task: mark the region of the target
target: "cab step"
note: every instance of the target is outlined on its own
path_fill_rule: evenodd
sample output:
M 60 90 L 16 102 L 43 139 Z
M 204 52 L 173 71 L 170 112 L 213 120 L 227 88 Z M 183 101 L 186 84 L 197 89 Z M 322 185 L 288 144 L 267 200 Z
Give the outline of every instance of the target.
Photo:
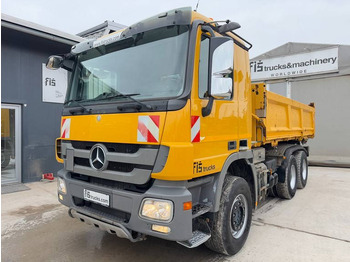
M 202 232 L 197 230 L 192 233 L 192 238 L 188 240 L 184 241 L 177 241 L 179 244 L 184 246 L 188 248 L 193 248 L 197 247 L 202 244 L 206 242 L 211 236 L 210 234 Z
M 207 204 L 198 204 L 194 206 L 193 205 L 192 212 L 192 218 L 195 218 L 201 215 L 207 213 L 211 208 L 213 206 L 209 203 Z

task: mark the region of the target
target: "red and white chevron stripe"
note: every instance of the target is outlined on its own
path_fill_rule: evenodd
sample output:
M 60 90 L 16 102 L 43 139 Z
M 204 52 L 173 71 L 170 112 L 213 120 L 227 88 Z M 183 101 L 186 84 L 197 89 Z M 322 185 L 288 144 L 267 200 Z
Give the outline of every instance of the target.
M 70 136 L 70 127 L 71 119 L 69 118 L 67 118 L 62 120 L 61 129 L 61 138 L 69 138 Z
M 198 116 L 191 116 L 191 142 L 200 142 L 200 117 Z
M 138 119 L 137 142 L 159 142 L 159 124 L 160 116 L 157 116 L 153 115 L 151 116 L 139 116 Z

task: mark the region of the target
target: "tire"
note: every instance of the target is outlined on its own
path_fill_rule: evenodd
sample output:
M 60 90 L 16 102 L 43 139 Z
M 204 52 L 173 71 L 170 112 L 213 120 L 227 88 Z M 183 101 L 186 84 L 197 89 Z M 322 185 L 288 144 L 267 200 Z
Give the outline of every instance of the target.
M 294 196 L 296 192 L 297 188 L 297 164 L 296 159 L 292 154 L 287 160 L 288 162 L 286 168 L 280 167 L 277 172 L 279 176 L 279 181 L 276 186 L 278 196 L 281 198 L 288 199 L 292 199 Z
M 204 244 L 210 249 L 216 252 L 226 255 L 234 255 L 242 248 L 248 236 L 250 229 L 252 217 L 252 202 L 250 189 L 248 183 L 243 178 L 232 176 L 228 174 L 225 179 L 222 192 L 220 203 L 219 211 L 213 214 L 213 219 L 208 223 L 211 230 L 211 238 Z
M 1 151 L 1 168 L 4 169 L 9 165 L 10 159 L 10 154 L 5 152 L 5 151 L 3 148 Z
M 303 151 L 298 151 L 295 155 L 297 166 L 297 187 L 298 189 L 302 189 L 306 186 L 308 177 L 308 165 L 307 156 L 305 152 Z

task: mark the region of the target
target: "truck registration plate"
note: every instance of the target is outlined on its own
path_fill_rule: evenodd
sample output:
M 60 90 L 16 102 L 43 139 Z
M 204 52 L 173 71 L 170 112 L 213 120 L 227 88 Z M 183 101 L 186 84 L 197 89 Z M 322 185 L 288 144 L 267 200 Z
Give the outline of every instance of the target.
M 109 206 L 109 195 L 96 192 L 90 190 L 84 189 L 84 200 L 90 201 L 104 206 Z

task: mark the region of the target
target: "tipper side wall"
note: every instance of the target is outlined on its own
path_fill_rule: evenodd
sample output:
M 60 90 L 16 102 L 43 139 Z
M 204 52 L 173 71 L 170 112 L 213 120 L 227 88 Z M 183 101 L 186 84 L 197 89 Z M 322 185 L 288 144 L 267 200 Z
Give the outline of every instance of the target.
M 253 140 L 257 141 L 252 146 L 260 146 L 263 144 L 269 144 L 276 145 L 278 142 L 291 140 L 304 141 L 310 138 L 314 137 L 315 131 L 314 121 L 315 111 L 313 104 L 307 105 L 266 90 L 265 85 L 263 84 L 253 84 L 252 87 L 253 98 L 252 96 L 253 122 Z

